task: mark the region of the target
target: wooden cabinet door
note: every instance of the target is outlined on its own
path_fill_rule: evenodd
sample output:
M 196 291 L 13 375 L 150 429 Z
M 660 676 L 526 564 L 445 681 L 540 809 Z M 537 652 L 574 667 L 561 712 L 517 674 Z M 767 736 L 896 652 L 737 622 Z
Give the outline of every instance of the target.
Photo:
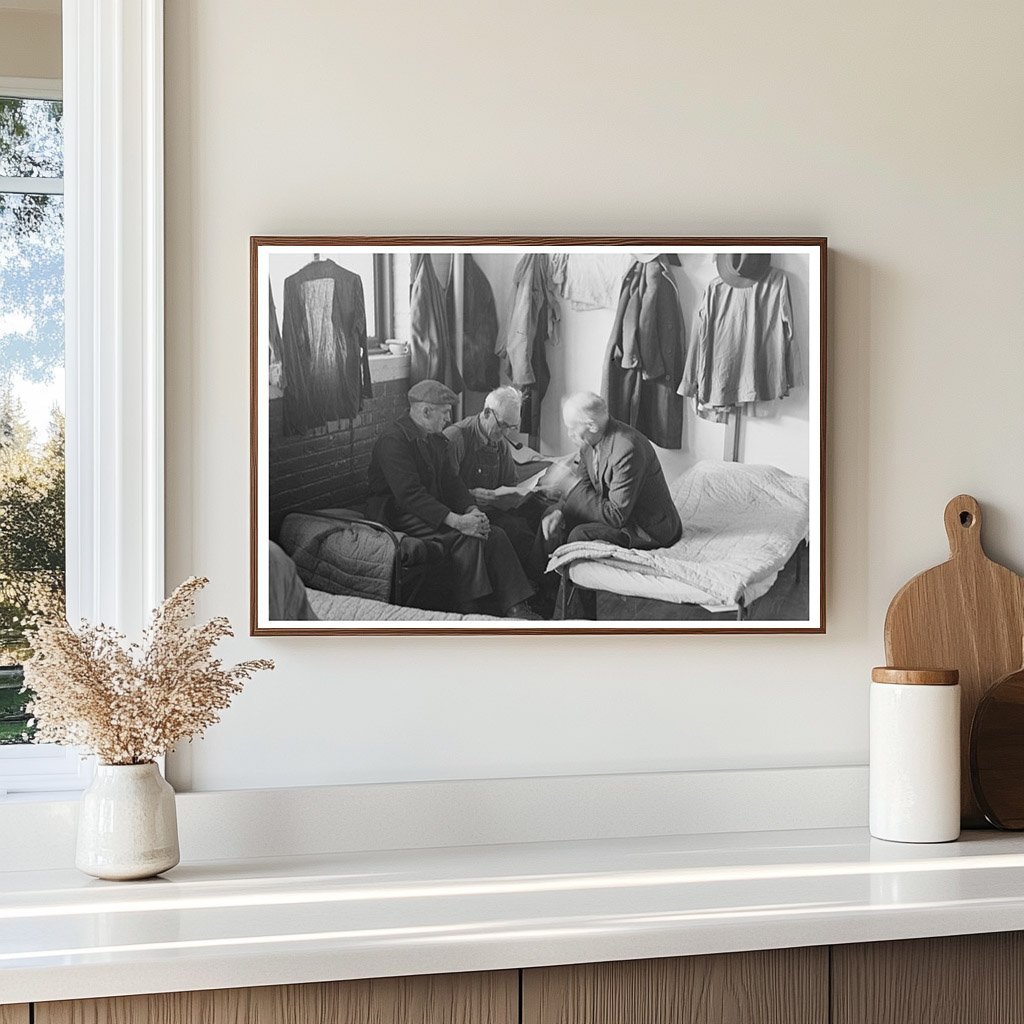
M 1005 1024 L 1024 1020 L 1024 933 L 997 933 L 989 934 L 832 946 L 832 992 L 833 1024 Z
M 0 1024 L 29 1024 L 30 1019 L 29 1008 L 27 1004 L 18 1004 L 16 1005 L 0 1005 Z
M 518 1024 L 518 971 L 504 971 L 221 990 L 43 1003 L 35 1005 L 35 1024 Z
M 523 972 L 523 1024 L 828 1024 L 828 954 L 826 948 L 763 951 L 532 969 Z

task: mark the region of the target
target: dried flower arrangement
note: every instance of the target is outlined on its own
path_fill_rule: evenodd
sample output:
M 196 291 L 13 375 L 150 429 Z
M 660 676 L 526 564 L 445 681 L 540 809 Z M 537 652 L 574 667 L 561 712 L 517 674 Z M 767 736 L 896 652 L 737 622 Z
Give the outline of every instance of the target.
M 63 617 L 38 620 L 33 638 L 34 655 L 25 663 L 25 689 L 35 694 L 27 707 L 37 721 L 36 741 L 82 747 L 96 754 L 102 763 L 114 765 L 144 764 L 152 761 L 182 740 L 196 736 L 219 720 L 219 716 L 252 673 L 274 668 L 272 660 L 250 660 L 226 669 L 212 650 L 221 639 L 234 635 L 226 618 L 218 617 L 201 626 L 186 626 L 195 610 L 195 597 L 209 581 L 194 576 L 181 584 L 155 612 L 140 644 L 126 645 L 126 636 L 108 626 L 83 623 L 76 632 Z

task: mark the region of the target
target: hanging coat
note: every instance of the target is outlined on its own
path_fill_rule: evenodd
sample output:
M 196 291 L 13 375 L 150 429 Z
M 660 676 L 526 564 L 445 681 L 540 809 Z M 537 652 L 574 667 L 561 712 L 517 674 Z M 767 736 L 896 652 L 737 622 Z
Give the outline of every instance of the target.
M 498 321 L 492 288 L 485 274 L 469 253 L 464 256 L 463 285 L 463 331 L 462 376 L 467 389 L 480 392 L 488 392 L 499 386 L 499 362 L 495 349 L 498 333 Z M 448 322 L 453 333 L 455 326 L 454 282 L 451 276 L 445 290 Z
M 793 336 L 793 317 L 787 276 L 783 270 L 771 266 L 761 279 L 738 286 L 726 283 L 720 276 L 712 280 L 705 291 L 697 316 L 693 342 L 678 393 L 695 398 L 702 406 L 731 407 L 741 403 L 781 399 L 802 382 Z
M 444 291 L 437 277 L 429 254 L 415 253 L 411 255 L 410 311 L 411 317 L 411 359 L 409 387 L 428 379 L 440 381 L 457 393 L 463 391 L 463 381 L 458 369 Z
M 551 379 L 546 356 L 546 345 L 556 341 L 559 316 L 559 298 L 553 282 L 549 257 L 547 253 L 528 253 L 521 257 L 514 270 L 510 319 L 504 333 L 499 339 L 497 353 L 502 358 L 507 376 L 524 394 L 521 417 L 521 429 L 534 438 L 540 433 L 541 405 Z
M 534 359 L 537 339 L 555 341 L 559 316 L 558 295 L 552 280 L 549 257 L 546 253 L 529 253 L 522 256 L 515 266 L 513 277 L 513 290 L 510 318 L 503 336 L 499 338 L 497 353 L 502 359 L 511 382 L 518 387 L 536 382 Z
M 362 399 L 372 397 L 368 358 L 365 312 L 362 282 L 358 274 L 343 268 L 329 259 L 315 260 L 285 280 L 281 344 L 285 389 L 285 429 L 287 433 L 301 433 L 333 421 L 353 418 L 361 409 Z
M 684 403 L 677 391 L 684 369 L 685 341 L 678 291 L 662 256 L 648 262 L 636 261 L 625 275 L 605 360 L 603 390 L 611 416 L 636 428 L 658 446 L 668 449 L 681 449 Z

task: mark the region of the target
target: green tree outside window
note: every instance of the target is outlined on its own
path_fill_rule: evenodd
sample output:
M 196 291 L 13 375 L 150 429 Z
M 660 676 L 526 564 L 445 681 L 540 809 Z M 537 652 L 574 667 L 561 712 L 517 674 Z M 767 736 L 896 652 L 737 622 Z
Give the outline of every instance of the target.
M 39 409 L 42 396 L 53 395 L 64 358 L 63 281 L 64 238 L 62 180 L 63 162 L 62 104 L 58 101 L 0 97 L 0 743 L 19 743 L 31 738 L 19 663 L 31 654 L 31 633 L 26 620 L 37 608 L 63 605 L 65 582 L 65 508 L 63 400 L 58 399 L 50 409 Z

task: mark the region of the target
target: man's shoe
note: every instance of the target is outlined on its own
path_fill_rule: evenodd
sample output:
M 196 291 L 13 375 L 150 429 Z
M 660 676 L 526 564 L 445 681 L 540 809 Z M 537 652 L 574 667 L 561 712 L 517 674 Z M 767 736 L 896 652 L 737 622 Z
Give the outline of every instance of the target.
M 543 621 L 542 617 L 531 609 L 525 600 L 513 606 L 506 611 L 505 616 L 507 618 L 535 621 Z

